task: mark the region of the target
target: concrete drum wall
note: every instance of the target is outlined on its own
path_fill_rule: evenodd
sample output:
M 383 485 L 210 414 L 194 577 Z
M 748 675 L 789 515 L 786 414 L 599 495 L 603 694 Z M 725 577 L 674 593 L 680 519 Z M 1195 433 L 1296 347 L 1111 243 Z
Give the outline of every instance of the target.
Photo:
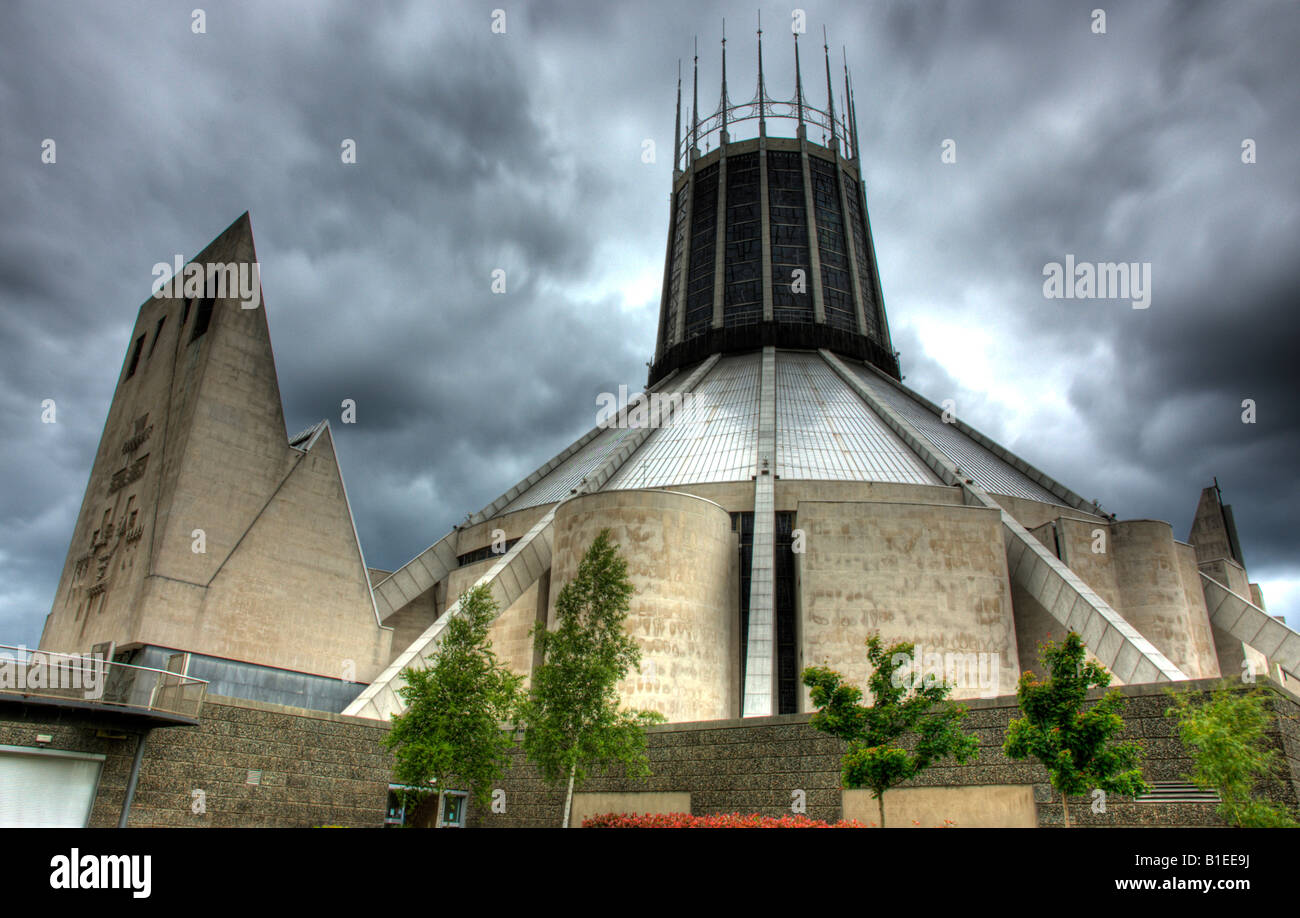
M 627 563 L 629 577 L 635 589 L 626 629 L 639 643 L 643 654 L 640 674 L 632 673 L 619 687 L 626 707 L 659 711 L 671 721 L 724 719 L 735 715 L 739 639 L 737 634 L 738 552 L 729 514 L 713 502 L 687 494 L 657 490 L 628 490 L 594 493 L 563 503 L 556 515 L 549 606 L 550 625 L 554 624 L 554 606 L 560 590 L 576 573 L 581 558 L 601 530 L 607 528 Z
M 953 698 L 989 697 L 1014 693 L 1019 671 L 1016 635 L 999 514 L 991 510 L 963 506 L 805 501 L 799 504 L 796 525 L 806 533 L 806 552 L 796 555 L 803 666 L 826 665 L 856 684 L 865 684 L 870 669 L 863 644 L 870 633 L 879 632 L 885 642 L 913 641 L 919 654 L 974 655 L 984 661 L 990 686 L 973 685 L 969 673 L 959 677 Z M 809 710 L 806 689 L 802 709 Z

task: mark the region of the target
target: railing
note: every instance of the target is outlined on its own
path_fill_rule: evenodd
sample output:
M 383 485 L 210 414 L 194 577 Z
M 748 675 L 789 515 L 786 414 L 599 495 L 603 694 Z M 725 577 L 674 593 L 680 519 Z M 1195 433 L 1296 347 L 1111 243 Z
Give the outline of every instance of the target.
M 83 703 L 89 705 L 135 709 L 180 716 L 197 720 L 206 694 L 207 681 L 178 673 L 111 661 L 98 656 L 66 654 L 35 650 L 20 646 L 0 644 L 0 695 Z
M 701 155 L 721 143 L 722 133 L 725 129 L 731 142 L 742 139 L 742 134 L 736 132 L 736 125 L 754 126 L 762 120 L 781 122 L 788 128 L 799 121 L 800 107 L 797 100 L 779 100 L 765 95 L 761 103 L 757 97 L 746 103 L 728 103 L 701 120 L 684 126 L 684 135 L 677 148 L 675 157 L 676 169 L 685 170 L 690 166 L 690 149 L 692 140 L 700 150 Z M 852 145 L 852 129 L 847 119 L 836 114 L 833 119 L 829 111 L 815 107 L 805 102 L 802 107 L 803 122 L 809 130 L 818 128 L 823 134 L 823 146 L 829 149 L 838 149 L 843 158 L 852 160 L 856 152 Z M 744 134 L 757 136 L 755 126 L 753 131 Z M 836 139 L 833 145 L 830 140 L 832 135 Z

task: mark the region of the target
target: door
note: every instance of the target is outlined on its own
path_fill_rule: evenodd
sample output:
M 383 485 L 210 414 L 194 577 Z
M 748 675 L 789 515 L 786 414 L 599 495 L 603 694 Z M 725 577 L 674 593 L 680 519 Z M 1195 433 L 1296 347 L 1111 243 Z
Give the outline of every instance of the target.
M 24 747 L 0 746 L 0 827 L 85 827 L 89 821 L 104 757 L 100 755 Z

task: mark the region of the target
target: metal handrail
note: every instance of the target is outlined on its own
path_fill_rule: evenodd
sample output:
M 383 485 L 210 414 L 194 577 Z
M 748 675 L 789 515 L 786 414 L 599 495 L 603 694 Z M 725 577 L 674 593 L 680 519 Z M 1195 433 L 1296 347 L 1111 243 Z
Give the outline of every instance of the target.
M 29 654 L 40 654 L 46 656 L 54 656 L 83 661 L 94 657 L 90 654 L 69 654 L 60 652 L 29 648 L 22 645 L 11 645 L 0 643 L 0 652 L 15 650 Z M 113 661 L 107 661 L 115 666 L 170 675 L 181 675 L 168 670 L 160 669 Z M 207 684 L 208 680 L 203 680 L 196 677 L 185 676 L 185 678 Z
M 19 667 L 10 678 L 0 683 L 0 693 L 105 706 L 133 708 L 172 714 L 197 720 L 205 699 L 208 681 L 176 672 L 113 661 L 87 654 L 72 654 L 34 649 L 19 645 L 0 644 L 0 669 L 8 666 Z M 50 685 L 48 670 L 38 686 L 29 685 L 32 659 L 36 654 L 43 658 L 40 665 L 51 667 L 53 673 L 85 674 L 92 671 L 97 677 L 89 689 L 84 678 L 71 679 L 74 685 Z
M 740 138 L 730 137 L 731 129 L 738 124 L 765 121 L 800 122 L 812 128 L 818 128 L 835 139 L 834 145 L 830 145 L 829 136 L 823 147 L 828 150 L 838 150 L 843 159 L 850 160 L 855 158 L 849 124 L 837 115 L 832 122 L 830 113 L 804 103 L 802 120 L 795 100 L 778 100 L 768 97 L 761 108 L 757 100 L 728 105 L 725 110 L 717 110 L 694 125 L 694 134 L 688 132 L 681 140 L 675 152 L 674 162 L 677 169 L 685 171 L 692 162 L 692 142 L 699 150 L 700 144 L 716 137 L 720 145 L 722 131 L 727 129 L 730 142 L 737 142 Z

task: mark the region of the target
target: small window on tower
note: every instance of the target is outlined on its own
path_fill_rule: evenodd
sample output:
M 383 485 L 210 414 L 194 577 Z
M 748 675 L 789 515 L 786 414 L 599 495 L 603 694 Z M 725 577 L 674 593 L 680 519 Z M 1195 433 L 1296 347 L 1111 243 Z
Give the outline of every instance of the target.
M 128 379 L 133 376 L 137 368 L 144 342 L 145 336 L 141 335 L 135 342 L 133 346 L 126 376 Z
M 198 307 L 196 313 L 196 322 L 190 340 L 191 342 L 202 336 L 207 330 L 210 322 L 214 303 L 213 297 L 206 297 L 199 300 Z
M 150 359 L 156 347 L 166 320 L 166 315 L 165 315 L 159 319 L 157 323 L 154 337 L 150 347 L 149 355 Z

